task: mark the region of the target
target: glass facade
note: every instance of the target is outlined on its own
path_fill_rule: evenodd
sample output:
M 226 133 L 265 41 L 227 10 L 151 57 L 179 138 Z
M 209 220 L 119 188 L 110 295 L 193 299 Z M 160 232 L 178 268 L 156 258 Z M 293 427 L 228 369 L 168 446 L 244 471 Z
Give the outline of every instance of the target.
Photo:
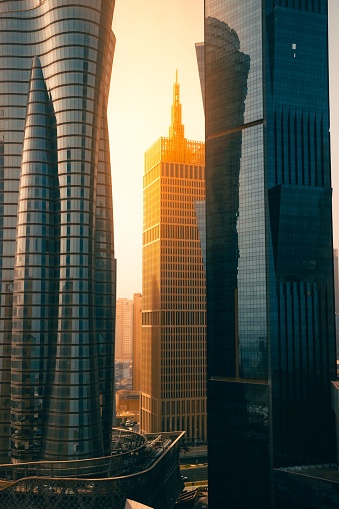
M 206 382 L 204 374 L 206 369 L 206 318 L 204 253 L 205 249 L 204 205 L 205 193 L 204 143 L 187 140 L 184 136 L 184 127 L 182 122 L 179 84 L 177 80 L 173 87 L 172 121 L 168 138 L 160 138 L 145 154 L 144 190 L 143 273 L 143 283 L 141 397 L 140 428 L 146 432 L 186 430 L 185 438 L 188 442 L 207 441 L 206 413 Z
M 272 468 L 331 464 L 335 459 L 334 419 L 330 399 L 330 380 L 336 378 L 333 277 L 327 45 L 327 0 L 205 0 L 205 66 L 207 289 L 209 474 L 211 505 L 221 507 L 225 496 L 225 476 L 229 482 L 226 494 L 230 507 L 270 507 L 274 498 Z
M 17 462 L 50 459 L 88 458 L 102 455 L 109 450 L 113 415 L 115 274 L 112 198 L 107 121 L 107 104 L 115 40 L 111 30 L 114 2 L 106 0 L 95 2 L 77 0 L 73 2 L 27 0 L 24 4 L 17 1 L 2 2 L 0 6 L 0 140 L 0 264 L 1 305 L 0 314 L 0 462 Z

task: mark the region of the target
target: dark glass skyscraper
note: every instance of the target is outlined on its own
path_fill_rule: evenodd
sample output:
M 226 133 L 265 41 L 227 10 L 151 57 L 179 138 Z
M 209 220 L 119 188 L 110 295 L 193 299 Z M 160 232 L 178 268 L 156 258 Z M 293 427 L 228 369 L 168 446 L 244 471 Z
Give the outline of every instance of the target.
M 46 459 L 79 459 L 100 456 L 109 451 L 113 412 L 115 273 L 111 178 L 106 110 L 115 40 L 111 27 L 114 5 L 113 0 L 75 0 L 71 2 L 60 0 L 0 1 L 0 287 L 1 291 L 0 326 L 0 462 Z
M 327 10 L 327 0 L 205 0 L 205 36 L 206 186 L 208 374 L 209 492 L 211 507 L 239 508 L 249 507 L 262 509 L 274 506 L 275 492 L 274 469 L 326 465 L 336 462 L 334 422 L 330 396 L 330 382 L 336 376 L 329 129 Z

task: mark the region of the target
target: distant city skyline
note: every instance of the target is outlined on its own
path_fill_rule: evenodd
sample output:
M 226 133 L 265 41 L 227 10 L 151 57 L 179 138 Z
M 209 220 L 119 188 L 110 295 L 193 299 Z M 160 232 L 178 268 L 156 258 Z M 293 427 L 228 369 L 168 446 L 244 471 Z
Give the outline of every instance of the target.
M 115 245 L 117 261 L 117 297 L 132 298 L 134 292 L 141 292 L 142 212 L 142 180 L 144 164 L 144 153 L 158 136 L 167 136 L 170 121 L 169 111 L 172 85 L 177 68 L 181 87 L 181 101 L 183 105 L 183 121 L 185 125 L 185 134 L 188 139 L 204 141 L 204 116 L 194 43 L 203 41 L 203 0 L 174 0 L 167 2 L 156 0 L 129 0 L 116 2 L 112 28 L 117 38 L 112 77 L 108 114 L 110 138 L 115 228 Z M 334 221 L 334 248 L 339 248 L 339 208 L 336 204 L 339 200 L 339 160 L 339 101 L 335 87 L 339 80 L 339 64 L 336 60 L 339 40 L 335 24 L 339 16 L 339 0 L 329 0 L 330 97 L 331 111 L 331 148 Z

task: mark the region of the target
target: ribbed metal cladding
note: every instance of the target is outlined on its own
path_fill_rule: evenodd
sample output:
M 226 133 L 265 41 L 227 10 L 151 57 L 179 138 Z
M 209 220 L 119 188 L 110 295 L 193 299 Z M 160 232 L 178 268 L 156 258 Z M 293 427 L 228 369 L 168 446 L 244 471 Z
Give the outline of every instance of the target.
M 107 122 L 107 102 L 115 39 L 111 31 L 114 1 L 75 1 L 71 4 L 54 0 L 39 2 L 32 0 L 27 2 L 7 2 L 0 5 L 0 63 L 3 70 L 0 86 L 0 128 L 4 133 L 4 184 L 15 192 L 4 192 L 4 211 L 12 228 L 2 252 L 8 254 L 6 261 L 7 272 L 2 271 L 2 296 L 9 289 L 9 299 L 2 299 L 1 320 L 12 315 L 11 298 L 15 250 L 16 254 L 12 338 L 8 332 L 2 343 L 8 347 L 1 352 L 0 394 L 3 398 L 5 420 L 0 425 L 1 445 L 3 461 L 8 458 L 9 414 L 12 413 L 12 461 L 97 457 L 106 453 L 109 447 L 113 412 L 115 271 L 112 200 Z M 9 386 L 10 347 L 13 353 L 11 364 L 12 390 Z M 21 172 L 20 207 L 16 206 Z M 16 218 L 18 210 L 18 226 L 16 234 Z

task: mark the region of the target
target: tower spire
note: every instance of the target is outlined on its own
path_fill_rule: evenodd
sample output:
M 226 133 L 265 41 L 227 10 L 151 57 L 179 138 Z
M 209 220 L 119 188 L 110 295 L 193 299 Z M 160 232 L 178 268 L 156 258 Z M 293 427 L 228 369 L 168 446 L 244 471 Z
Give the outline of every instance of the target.
M 182 106 L 180 102 L 180 86 L 178 82 L 178 70 L 176 70 L 176 80 L 173 86 L 173 103 L 171 109 L 171 125 L 169 129 L 169 138 L 184 138 L 184 126 L 182 123 Z

